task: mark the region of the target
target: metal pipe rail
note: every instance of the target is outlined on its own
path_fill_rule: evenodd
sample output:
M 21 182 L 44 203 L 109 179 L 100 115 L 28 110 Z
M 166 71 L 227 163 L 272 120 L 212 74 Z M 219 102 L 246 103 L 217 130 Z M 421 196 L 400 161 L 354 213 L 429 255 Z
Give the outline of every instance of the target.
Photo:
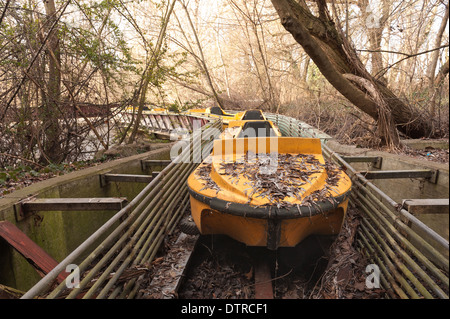
M 442 247 L 448 251 L 449 247 L 449 242 L 402 207 L 347 163 L 336 153 L 330 150 L 327 146 L 323 144 L 324 155 L 330 160 L 334 160 L 341 165 L 345 166 L 354 183 L 351 200 L 355 204 L 362 209 L 362 223 L 357 235 L 362 239 L 357 241 L 359 248 L 363 251 L 370 251 L 369 257 L 371 261 L 378 265 L 383 264 L 380 268 L 385 290 L 393 289 L 399 298 L 441 298 L 448 299 L 449 281 L 449 260 L 434 247 Z M 411 223 L 426 234 L 428 238 L 424 238 L 416 233 L 410 226 Z
M 121 276 L 129 269 L 135 269 L 150 262 L 154 257 L 165 236 L 173 230 L 189 202 L 189 198 L 184 181 L 197 165 L 190 163 L 171 163 L 134 199 L 92 235 L 21 298 L 31 298 L 45 295 L 59 273 L 81 256 L 88 255 L 78 266 L 83 276 L 79 288 L 73 289 L 65 296 L 67 289 L 64 282 L 48 293 L 47 298 L 78 298 L 134 298 L 139 295 L 139 280 L 136 276 L 121 284 Z M 314 137 L 322 139 L 322 150 L 326 159 L 337 163 L 347 168 L 347 172 L 353 181 L 352 194 L 349 202 L 361 209 L 361 224 L 357 232 L 356 245 L 360 252 L 380 268 L 380 282 L 390 298 L 449 298 L 449 260 L 440 250 L 449 251 L 449 242 L 414 216 L 351 166 L 344 158 L 330 149 L 325 143 L 332 137 L 301 121 L 278 114 L 265 114 L 266 118 L 274 122 L 284 136 Z M 149 117 L 147 127 L 168 131 L 177 127 L 193 130 L 193 116 L 181 115 L 176 119 L 157 114 Z M 203 131 L 205 135 L 222 126 L 220 119 Z M 207 141 L 203 141 L 204 146 L 209 153 L 212 144 Z M 94 243 L 106 236 L 107 237 L 89 253 Z M 419 235 L 410 225 L 422 231 L 426 236 Z M 178 158 L 185 159 L 193 153 L 181 154 Z M 381 167 L 381 159 L 375 159 Z M 190 151 L 194 141 L 190 140 Z
M 148 129 L 154 132 L 169 133 L 177 129 L 183 129 L 191 132 L 196 128 L 194 122 L 194 121 L 198 121 L 201 126 L 202 126 L 209 122 L 217 120 L 217 118 L 210 116 L 197 114 L 193 115 L 189 114 L 179 114 L 167 112 L 156 113 L 152 112 L 143 112 L 140 125 L 143 129 Z M 123 112 L 116 115 L 116 120 L 126 125 L 133 122 L 136 115 L 132 112 Z
M 330 149 L 326 144 L 328 136 L 298 120 L 281 115 L 265 114 L 267 118 L 277 124 L 283 135 L 290 136 L 315 137 L 321 138 L 323 154 L 327 160 L 333 161 L 347 168 L 347 172 L 353 180 L 352 194 L 350 200 L 351 204 L 360 208 L 362 221 L 357 233 L 358 235 L 356 241 L 358 249 L 372 262 L 379 266 L 381 273 L 380 282 L 391 298 L 449 298 L 449 260 L 436 248 L 440 248 L 448 252 L 449 248 L 449 242 L 414 216 L 391 198 L 350 165 L 345 159 Z M 411 223 L 425 234 L 426 238 L 420 235 L 411 228 Z M 381 164 L 381 159 L 374 159 L 377 163 Z
M 143 268 L 153 260 L 165 236 L 171 233 L 187 207 L 189 200 L 186 183 L 187 178 L 199 163 L 190 160 L 194 149 L 194 141 L 203 140 L 200 145 L 202 153 L 210 152 L 213 144 L 210 139 L 202 140 L 200 136 L 215 137 L 222 129 L 222 120 L 217 120 L 203 126 L 201 130 L 195 131 L 186 143 L 188 151 L 184 151 L 158 174 L 129 204 L 118 212 L 87 239 L 27 292 L 23 295 L 22 299 L 45 297 L 50 299 L 59 298 L 133 298 L 138 294 L 140 282 L 136 276 L 123 282 L 121 277 L 128 270 Z M 49 292 L 55 278 L 71 264 L 81 257 L 88 255 L 78 265 L 80 280 L 78 288 L 68 289 L 65 283 L 73 279 L 74 273 L 70 274 L 67 280 Z M 95 243 L 106 236 L 99 246 Z
M 265 117 L 272 122 L 277 125 L 281 133 L 285 136 L 309 137 L 314 138 L 320 138 L 323 143 L 332 138 L 332 137 L 325 133 L 304 122 L 291 117 L 284 116 L 284 115 L 268 113 L 264 113 Z

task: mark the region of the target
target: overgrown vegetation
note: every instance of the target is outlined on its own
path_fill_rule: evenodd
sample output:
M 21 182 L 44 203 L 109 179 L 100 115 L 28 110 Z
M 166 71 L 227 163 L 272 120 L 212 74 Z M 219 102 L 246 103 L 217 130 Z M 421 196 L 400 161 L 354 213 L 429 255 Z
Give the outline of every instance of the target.
M 448 16 L 449 8 L 448 1 L 407 1 L 385 0 L 378 2 L 362 0 L 356 2 L 287 0 L 258 1 L 232 0 L 154 0 L 125 2 L 118 0 L 74 1 L 0 0 L 0 162 L 3 169 L 17 165 L 41 165 L 73 163 L 85 158 L 86 153 L 110 148 L 113 144 L 132 143 L 136 138 L 143 107 L 161 107 L 174 112 L 219 105 L 226 109 L 243 109 L 256 108 L 271 112 L 279 112 L 302 119 L 344 142 L 376 147 L 389 144 L 388 136 L 427 138 L 433 137 L 448 138 Z M 125 127 L 119 123 L 117 115 L 130 106 L 137 110 L 134 120 Z M 295 13 L 296 19 L 287 24 L 285 13 Z
M 111 159 L 106 157 L 106 156 L 98 160 L 79 161 L 68 164 L 50 164 L 46 166 L 29 165 L 24 165 L 22 164 L 14 166 L 7 166 L 0 170 L 0 198 L 7 194 L 40 181 L 48 179 L 52 177 L 63 175 L 71 172 L 93 166 Z

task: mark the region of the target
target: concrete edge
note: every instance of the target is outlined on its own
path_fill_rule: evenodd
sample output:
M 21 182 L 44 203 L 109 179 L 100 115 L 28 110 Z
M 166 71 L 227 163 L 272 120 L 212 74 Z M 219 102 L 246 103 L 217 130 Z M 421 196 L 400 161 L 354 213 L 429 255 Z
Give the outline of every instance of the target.
M 441 163 L 410 157 L 403 154 L 394 154 L 387 152 L 381 151 L 365 148 L 358 148 L 355 146 L 342 144 L 333 139 L 327 141 L 326 145 L 332 150 L 338 153 L 343 155 L 358 156 L 381 156 L 394 159 L 411 165 L 415 165 L 419 167 L 434 169 L 449 172 L 449 163 Z
M 49 179 L 37 182 L 31 185 L 15 191 L 9 194 L 4 195 L 4 197 L 0 199 L 0 211 L 16 203 L 22 199 L 32 196 L 38 195 L 52 188 L 61 186 L 69 182 L 85 178 L 90 175 L 106 173 L 119 168 L 128 163 L 133 161 L 145 159 L 156 153 L 165 152 L 174 144 L 169 142 L 166 146 L 157 148 L 144 153 L 126 157 L 114 160 L 94 166 L 75 171 L 59 176 L 53 177 Z

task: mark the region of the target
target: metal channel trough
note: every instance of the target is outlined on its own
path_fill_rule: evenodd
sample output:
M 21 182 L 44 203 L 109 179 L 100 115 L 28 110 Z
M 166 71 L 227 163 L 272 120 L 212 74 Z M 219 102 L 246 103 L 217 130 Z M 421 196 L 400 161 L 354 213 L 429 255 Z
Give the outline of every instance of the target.
M 345 167 L 353 182 L 351 205 L 359 207 L 362 221 L 357 233 L 356 243 L 360 252 L 380 269 L 380 286 L 388 292 L 388 297 L 409 299 L 438 298 L 448 299 L 449 279 L 448 240 L 417 218 L 412 210 L 427 202 L 427 207 L 440 206 L 448 216 L 448 199 L 435 200 L 427 198 L 401 203 L 394 200 L 384 191 L 375 185 L 372 178 L 423 178 L 426 183 L 436 183 L 437 173 L 432 171 L 395 172 L 381 173 L 363 172 L 354 168 L 351 163 L 355 161 L 365 161 L 371 163 L 373 168 L 382 169 L 382 158 L 376 157 L 345 158 L 326 145 L 331 137 L 299 120 L 277 114 L 265 114 L 267 118 L 276 124 L 284 136 L 316 137 L 321 139 L 324 157 Z M 154 179 L 148 184 L 140 194 L 114 216 L 24 295 L 23 298 L 32 298 L 44 296 L 50 298 L 139 298 L 140 278 L 136 275 L 125 281 L 121 279 L 126 272 L 132 270 L 137 271 L 152 261 L 165 236 L 173 230 L 189 202 L 185 181 L 198 163 L 185 163 L 171 163 Z M 145 115 L 145 127 L 156 132 L 170 134 L 171 130 L 187 127 L 192 118 L 186 115 L 165 114 Z M 83 275 L 79 287 L 67 292 L 65 283 L 61 283 L 55 288 L 50 288 L 55 279 L 70 264 L 78 257 L 88 253 L 88 256 L 77 266 Z M 204 118 L 201 134 L 208 136 L 222 127 L 221 120 L 213 122 L 211 118 Z M 88 250 L 92 243 L 102 234 L 110 232 L 107 238 L 92 251 Z M 202 142 L 202 149 L 210 152 L 211 146 L 210 140 Z M 181 160 L 191 156 L 191 152 L 179 155 Z M 190 146 L 194 143 L 191 137 Z
M 327 141 L 332 138 L 301 121 L 281 115 L 266 114 L 266 117 L 278 125 L 283 135 L 290 136 L 297 136 L 316 137 L 321 139 L 324 157 L 345 167 L 353 182 L 351 204 L 360 208 L 362 221 L 357 233 L 357 243 L 359 251 L 366 255 L 371 262 L 379 267 L 381 287 L 386 290 L 391 298 L 414 299 L 428 299 L 439 298 L 448 299 L 449 289 L 449 244 L 448 240 L 417 218 L 412 211 L 415 203 L 428 210 L 438 207 L 443 217 L 448 219 L 449 210 L 448 205 L 448 199 L 423 199 L 400 203 L 392 199 L 387 192 L 380 189 L 367 177 L 376 178 L 378 174 L 382 178 L 426 178 L 425 182 L 435 182 L 436 172 L 419 170 L 415 171 L 380 172 L 376 171 L 368 173 L 359 171 L 350 165 L 351 157 L 346 161 L 344 157 L 333 151 L 327 145 Z M 364 161 L 373 162 L 373 168 L 381 168 L 382 158 L 361 157 L 356 161 Z M 408 198 L 408 192 L 406 188 L 404 198 Z
M 195 149 L 194 141 L 201 141 L 200 150 L 206 154 L 210 153 L 212 146 L 211 138 L 220 133 L 222 129 L 222 120 L 203 121 L 201 129 L 194 130 L 193 134 L 181 141 L 185 146 L 180 154 L 168 165 L 132 200 L 96 231 L 29 290 L 23 295 L 21 299 L 42 298 L 53 299 L 57 298 L 76 299 L 74 298 L 125 299 L 138 298 L 142 275 L 153 260 L 165 237 L 173 231 L 189 204 L 189 197 L 186 184 L 187 178 L 199 163 L 191 159 Z M 81 257 L 86 256 L 81 262 L 77 263 L 77 271 L 70 274 L 67 280 L 53 288 L 55 278 L 68 267 Z M 67 288 L 67 282 L 73 282 L 77 274 L 81 279 L 76 287 Z M 93 248 L 93 243 L 106 234 L 110 234 L 98 245 Z

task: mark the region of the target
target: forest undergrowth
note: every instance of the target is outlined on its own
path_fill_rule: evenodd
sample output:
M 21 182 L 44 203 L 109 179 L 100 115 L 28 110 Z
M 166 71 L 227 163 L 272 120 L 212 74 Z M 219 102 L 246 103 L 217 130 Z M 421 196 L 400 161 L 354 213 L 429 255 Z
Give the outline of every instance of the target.
M 280 108 L 280 113 L 303 121 L 319 129 L 333 137 L 340 143 L 348 145 L 354 145 L 361 148 L 368 148 L 441 163 L 449 163 L 449 149 L 430 148 L 419 150 L 405 146 L 401 149 L 388 149 L 381 145 L 376 133 L 376 122 L 372 119 L 357 109 L 349 106 L 344 102 L 340 103 L 323 101 L 314 101 L 304 103 L 301 108 L 294 106 L 284 106 Z M 37 182 L 85 168 L 98 165 L 104 162 L 127 156 L 127 154 L 118 152 L 113 156 L 102 156 L 96 159 L 57 164 L 42 165 L 17 156 L 15 158 L 15 163 L 11 165 L 11 157 L 7 164 L 0 167 L 0 198 L 7 194 Z M 441 114 L 440 131 L 438 138 L 448 141 L 449 133 L 448 106 Z M 244 109 L 237 103 L 234 108 Z M 5 159 L 8 154 L 0 154 Z

